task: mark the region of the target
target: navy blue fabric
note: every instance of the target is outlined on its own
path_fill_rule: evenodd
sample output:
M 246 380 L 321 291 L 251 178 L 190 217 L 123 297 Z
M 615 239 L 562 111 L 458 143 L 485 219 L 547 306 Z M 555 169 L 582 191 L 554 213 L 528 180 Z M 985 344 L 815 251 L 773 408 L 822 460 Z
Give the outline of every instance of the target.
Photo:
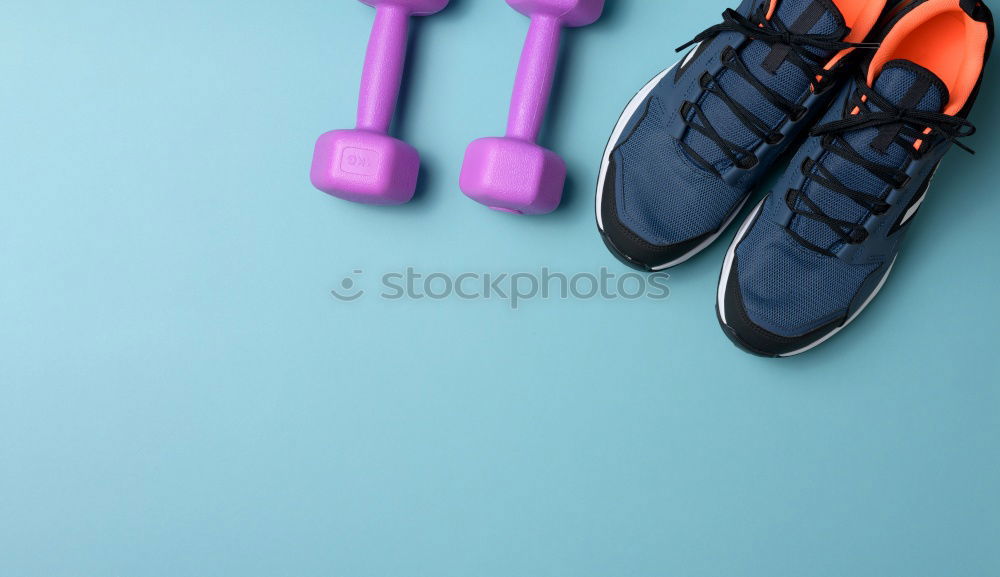
M 858 287 L 879 264 L 855 265 L 808 249 L 797 242 L 781 227 L 771 219 L 761 218 L 740 244 L 736 252 L 739 277 L 739 284 L 745 310 L 752 321 L 772 333 L 789 337 L 805 334 L 830 322 L 845 314 Z
M 653 245 L 673 245 L 717 231 L 766 173 L 774 161 L 800 131 L 808 127 L 828 100 L 810 95 L 809 80 L 797 66 L 785 61 L 774 76 L 760 66 L 772 48 L 761 41 L 745 42 L 743 35 L 733 32 L 722 32 L 678 75 L 679 67 L 665 76 L 635 114 L 612 155 L 616 166 L 615 201 L 621 224 L 637 236 Z M 679 143 L 681 139 L 723 170 L 730 164 L 716 144 L 686 128 L 679 112 L 683 101 L 700 102 L 715 128 L 725 137 L 741 145 L 754 146 L 760 142 L 717 96 L 706 96 L 698 81 L 705 71 L 718 72 L 723 48 L 742 45 L 741 57 L 756 77 L 791 101 L 809 106 L 808 114 L 797 122 L 790 122 L 749 83 L 731 71 L 719 74 L 720 85 L 734 98 L 773 127 L 780 126 L 790 136 L 780 144 L 759 149 L 760 163 L 752 170 L 739 170 L 731 178 L 723 179 L 693 161 Z M 828 0 L 782 0 L 777 13 L 789 27 L 807 7 L 816 2 L 835 11 L 825 13 L 810 32 L 827 33 L 842 25 L 842 18 Z M 744 0 L 738 11 L 747 16 L 764 4 L 764 0 Z
M 786 60 L 774 75 L 761 66 L 772 48 L 762 41 L 749 42 L 740 52 L 741 58 L 751 73 L 765 85 L 792 102 L 798 102 L 809 90 L 811 79 L 796 65 Z M 733 70 L 724 70 L 715 77 L 723 91 L 771 127 L 776 127 L 784 118 L 785 114 L 763 97 L 759 91 Z M 705 93 L 699 103 L 711 124 L 724 139 L 744 148 L 753 148 L 760 142 L 760 138 L 743 124 L 724 101 L 714 94 Z M 720 170 L 728 168 L 732 163 L 715 142 L 697 131 L 688 131 L 685 141 L 704 159 Z M 814 0 L 783 0 L 778 6 L 775 15 L 790 27 Z M 810 34 L 829 34 L 845 30 L 842 17 L 837 13 L 828 10 L 810 30 Z M 830 10 L 837 10 L 831 4 Z
M 877 178 L 866 169 L 835 154 L 826 153 L 815 159 L 830 171 L 847 187 L 881 198 L 885 198 L 891 185 Z M 860 223 L 870 215 L 865 208 L 843 195 L 830 190 L 808 179 L 801 190 L 828 215 L 834 218 Z M 890 167 L 903 168 L 910 158 L 902 146 L 895 142 L 883 153 L 870 146 L 879 131 L 876 127 L 849 133 L 844 139 L 867 160 Z M 874 88 L 894 104 L 899 104 L 912 85 L 917 81 L 917 74 L 912 67 L 890 62 L 875 81 Z M 799 217 L 792 224 L 792 229 L 806 240 L 820 247 L 835 251 L 843 245 L 840 237 L 828 226 L 815 220 Z M 916 108 L 925 111 L 940 112 L 946 103 L 947 94 L 945 86 L 935 79 Z
M 745 190 L 729 185 L 694 164 L 681 149 L 679 144 L 666 132 L 661 101 L 654 96 L 649 103 L 650 113 L 617 152 L 620 199 L 618 203 L 620 219 L 632 230 L 649 239 L 655 239 L 655 244 L 670 244 L 697 237 L 718 227 L 745 196 Z
M 893 223 L 898 222 L 948 148 L 946 144 L 938 144 L 922 159 L 913 161 L 900 144 L 893 144 L 883 153 L 870 146 L 880 130 L 873 128 L 848 133 L 845 138 L 868 160 L 907 170 L 913 176 L 910 185 L 888 197 L 890 186 L 863 168 L 836 155 L 824 154 L 818 137 L 806 141 L 792 160 L 788 170 L 764 204 L 761 215 L 736 249 L 739 290 L 745 310 L 751 321 L 775 334 L 786 337 L 801 336 L 834 320 L 848 316 L 863 303 L 874 286 L 870 276 L 883 274 L 894 259 L 906 230 L 891 232 Z M 788 188 L 803 190 L 829 215 L 866 224 L 873 233 L 863 244 L 844 247 L 837 236 L 828 226 L 793 214 L 784 202 Z M 846 186 L 893 200 L 889 213 L 875 217 L 845 196 L 824 188 L 801 174 L 800 168 L 806 157 L 819 160 Z M 920 74 L 931 74 L 910 64 L 889 63 L 875 82 L 875 90 L 897 104 Z M 917 109 L 940 111 L 948 97 L 943 85 L 934 78 Z M 848 97 L 856 90 L 852 85 L 844 88 L 819 123 L 840 119 L 848 112 Z M 831 247 L 834 256 L 825 255 L 805 247 L 789 234 L 786 225 L 814 244 Z

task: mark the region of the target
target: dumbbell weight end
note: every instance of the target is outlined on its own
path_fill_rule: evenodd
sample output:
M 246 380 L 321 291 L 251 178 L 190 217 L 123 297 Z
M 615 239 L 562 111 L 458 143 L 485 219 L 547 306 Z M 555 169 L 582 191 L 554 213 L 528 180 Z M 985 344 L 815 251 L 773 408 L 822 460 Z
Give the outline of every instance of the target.
M 419 154 L 413 147 L 388 135 L 398 98 L 406 56 L 410 15 L 429 15 L 444 8 L 449 0 L 361 0 L 376 8 L 375 20 L 367 48 L 359 100 L 356 129 L 332 131 L 322 135 L 316 143 L 310 176 L 311 181 L 316 188 L 333 196 L 355 202 L 379 205 L 404 204 L 415 194 L 420 164 Z

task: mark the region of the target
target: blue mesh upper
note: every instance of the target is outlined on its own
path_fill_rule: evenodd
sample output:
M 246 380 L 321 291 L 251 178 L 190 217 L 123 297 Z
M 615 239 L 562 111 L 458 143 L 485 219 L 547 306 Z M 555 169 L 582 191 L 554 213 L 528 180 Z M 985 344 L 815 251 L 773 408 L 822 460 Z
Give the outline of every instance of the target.
M 615 199 L 620 219 L 627 228 L 646 241 L 658 245 L 677 244 L 717 230 L 749 192 L 753 183 L 746 177 L 739 185 L 730 185 L 692 160 L 667 127 L 677 109 L 673 104 L 668 112 L 655 91 L 649 101 L 641 121 L 615 151 L 616 177 Z M 810 80 L 802 70 L 786 60 L 773 75 L 761 66 L 773 48 L 763 41 L 751 41 L 740 50 L 742 60 L 760 81 L 792 102 L 800 101 L 809 91 Z M 735 100 L 772 127 L 779 126 L 786 116 L 744 79 L 732 71 L 724 71 L 717 76 L 720 86 Z M 712 125 L 724 137 L 742 146 L 754 147 L 759 140 L 718 96 L 703 94 L 699 100 Z M 818 35 L 843 30 L 842 18 L 830 0 L 781 0 L 776 13 L 786 25 L 791 26 L 808 7 L 815 4 L 823 8 L 822 16 L 809 32 Z M 721 170 L 729 166 L 729 161 L 716 144 L 691 129 L 684 137 L 686 143 Z M 669 76 L 662 81 L 660 87 L 673 86 Z M 702 71 L 692 70 L 690 78 L 698 78 Z M 722 51 L 722 45 L 712 47 L 716 51 Z
M 854 263 L 809 249 L 798 242 L 777 222 L 779 209 L 784 203 L 782 191 L 776 191 L 763 208 L 763 213 L 736 250 L 739 285 L 745 310 L 753 322 L 771 332 L 786 337 L 802 335 L 844 315 L 866 279 L 884 262 Z M 835 154 L 823 153 L 817 158 L 844 186 L 881 197 L 888 193 L 889 185 L 877 178 L 866 169 Z M 801 189 L 828 215 L 861 223 L 868 215 L 867 210 L 848 198 L 807 179 Z M 865 159 L 888 166 L 903 167 L 910 157 L 900 144 L 894 143 L 883 153 L 870 145 L 879 133 L 878 127 L 846 133 L 845 138 Z M 887 64 L 876 80 L 874 88 L 892 102 L 899 103 L 917 80 L 914 64 L 894 62 Z M 796 216 L 789 226 L 808 241 L 821 247 L 839 248 L 840 238 L 828 226 L 815 220 Z M 927 92 L 921 97 L 917 109 L 940 111 L 947 99 L 947 89 L 933 78 Z M 830 109 L 820 123 L 841 119 L 845 112 L 841 105 Z M 802 153 L 821 150 L 815 136 L 807 142 Z M 799 165 L 794 162 L 788 170 L 799 171 Z
M 889 193 L 890 185 L 876 177 L 866 169 L 835 154 L 824 153 L 816 160 L 825 167 L 847 187 L 883 198 Z M 801 190 L 828 215 L 834 218 L 859 223 L 870 215 L 866 209 L 847 197 L 824 187 L 808 179 Z M 910 157 L 901 145 L 894 142 L 884 154 L 870 145 L 880 130 L 876 127 L 847 133 L 844 138 L 856 151 L 869 161 L 896 168 L 903 168 Z M 876 80 L 873 88 L 894 104 L 898 104 L 917 79 L 917 73 L 911 68 L 913 64 L 905 64 L 895 61 L 887 64 Z M 792 222 L 792 229 L 808 241 L 818 246 L 834 251 L 841 247 L 842 242 L 839 236 L 828 226 L 813 219 L 798 217 Z M 940 112 L 947 100 L 946 88 L 939 82 L 932 82 L 916 108 L 920 110 Z M 837 110 L 834 118 L 839 118 L 841 111 Z
M 869 274 L 878 268 L 878 264 L 852 265 L 834 257 L 824 255 L 806 248 L 793 239 L 784 229 L 767 218 L 764 214 L 736 250 L 739 283 L 745 309 L 752 321 L 770 332 L 787 337 L 799 336 L 826 324 L 842 315 L 848 308 L 858 288 Z
M 800 68 L 786 59 L 774 75 L 761 66 L 771 51 L 771 46 L 761 41 L 751 41 L 740 52 L 740 57 L 752 74 L 765 85 L 792 102 L 797 102 L 808 92 L 811 80 Z M 733 70 L 724 70 L 717 75 L 716 79 L 723 91 L 757 117 L 773 128 L 778 126 L 785 115 L 765 98 L 759 91 Z M 744 148 L 752 148 L 760 143 L 760 138 L 745 126 L 721 98 L 706 92 L 698 102 L 712 126 L 725 139 Z M 685 137 L 685 142 L 704 159 L 721 171 L 733 164 L 716 143 L 699 132 L 690 129 Z M 842 19 L 831 2 L 826 6 L 827 11 L 809 31 L 810 34 L 830 34 L 838 32 L 846 33 Z M 815 0 L 782 0 L 778 5 L 775 14 L 787 26 L 791 26 Z
M 648 115 L 616 153 L 619 167 L 621 183 L 618 204 L 620 216 L 633 231 L 659 244 L 670 244 L 696 237 L 719 226 L 744 196 L 744 191 L 729 185 L 691 163 L 676 141 L 666 131 L 664 124 L 665 115 L 657 98 L 652 97 Z

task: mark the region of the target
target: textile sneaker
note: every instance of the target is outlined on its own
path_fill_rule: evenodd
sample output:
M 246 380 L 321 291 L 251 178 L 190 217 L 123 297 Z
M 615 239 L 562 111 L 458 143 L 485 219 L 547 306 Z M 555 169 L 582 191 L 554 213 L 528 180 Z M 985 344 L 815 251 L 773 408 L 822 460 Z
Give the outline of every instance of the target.
M 843 71 L 858 67 L 852 56 L 873 45 L 861 44 L 875 26 L 885 7 L 885 0 L 745 0 L 738 10 L 725 10 L 722 23 L 706 29 L 687 45 L 694 45 L 683 60 L 658 75 L 631 100 L 614 128 L 602 161 L 596 198 L 597 227 L 610 250 L 625 263 L 640 269 L 659 270 L 677 265 L 707 247 L 734 220 L 756 186 L 782 152 L 824 111 L 844 79 Z
M 887 280 L 905 235 L 926 194 L 934 172 L 952 144 L 966 148 L 955 140 L 975 132 L 967 117 L 976 99 L 994 34 L 992 17 L 985 5 L 975 0 L 917 0 L 900 4 L 889 17 L 879 50 L 864 64 L 857 66 L 856 78 L 843 88 L 773 191 L 747 218 L 729 249 L 721 273 L 717 299 L 718 318 L 725 332 L 737 345 L 753 353 L 768 356 L 789 356 L 804 352 L 827 340 L 858 316 Z

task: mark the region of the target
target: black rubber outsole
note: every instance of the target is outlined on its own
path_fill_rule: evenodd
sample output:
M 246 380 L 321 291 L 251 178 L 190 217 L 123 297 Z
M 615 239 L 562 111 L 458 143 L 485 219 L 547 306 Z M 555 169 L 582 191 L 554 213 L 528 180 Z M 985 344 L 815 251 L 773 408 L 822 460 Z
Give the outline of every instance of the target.
M 652 267 L 635 261 L 630 258 L 617 248 L 606 233 L 598 227 L 599 232 L 602 240 L 609 251 L 620 262 L 633 269 L 644 272 L 655 272 Z
M 741 340 L 735 330 L 730 327 L 722 321 L 721 314 L 717 304 L 715 308 L 717 320 L 725 336 L 739 349 L 752 355 L 763 358 L 785 358 L 778 354 L 764 352 L 756 349 L 750 346 Z

